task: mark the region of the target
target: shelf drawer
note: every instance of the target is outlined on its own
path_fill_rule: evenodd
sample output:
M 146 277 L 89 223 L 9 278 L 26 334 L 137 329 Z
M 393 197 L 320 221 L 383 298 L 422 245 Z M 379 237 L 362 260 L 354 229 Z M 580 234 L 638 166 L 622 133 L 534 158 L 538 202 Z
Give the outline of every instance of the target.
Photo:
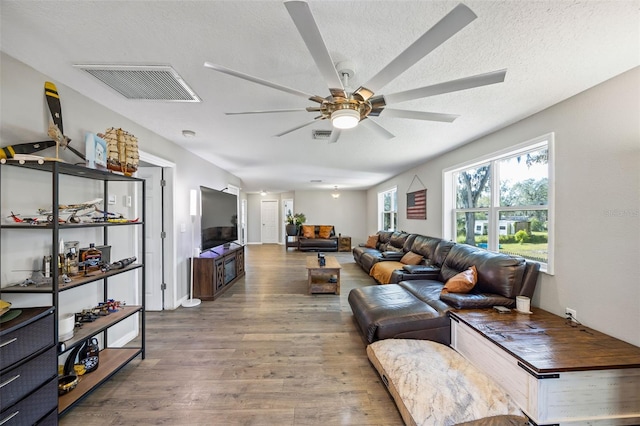
M 58 398 L 57 395 L 57 378 L 53 378 L 38 390 L 26 398 L 14 405 L 4 409 L 0 415 L 0 425 L 7 426 L 23 426 L 32 425 L 42 418 L 54 408 L 57 407 Z
M 15 331 L 4 335 L 0 339 L 0 370 L 4 369 L 21 360 L 49 346 L 54 345 L 54 315 L 51 313 L 26 326 Z
M 26 363 L 0 374 L 0 391 L 2 395 L 0 402 L 0 410 L 13 404 L 52 378 L 57 377 L 57 355 L 55 346 L 52 346 L 50 349 Z

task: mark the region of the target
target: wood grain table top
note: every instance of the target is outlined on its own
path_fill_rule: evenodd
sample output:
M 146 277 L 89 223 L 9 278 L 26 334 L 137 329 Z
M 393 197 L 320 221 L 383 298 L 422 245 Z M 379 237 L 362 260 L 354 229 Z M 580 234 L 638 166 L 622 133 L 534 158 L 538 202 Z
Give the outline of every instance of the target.
M 509 313 L 499 313 L 492 309 L 455 310 L 450 312 L 451 317 L 464 323 L 509 353 L 537 373 L 633 368 L 640 368 L 640 348 L 628 343 L 582 325 L 568 322 L 566 319 L 537 308 L 532 308 L 532 314 L 522 314 L 513 310 Z
M 340 269 L 341 267 L 340 263 L 337 261 L 336 257 L 332 256 L 325 256 L 325 266 L 320 266 L 318 260 L 318 256 L 306 256 L 306 268 L 311 270 L 312 269 Z

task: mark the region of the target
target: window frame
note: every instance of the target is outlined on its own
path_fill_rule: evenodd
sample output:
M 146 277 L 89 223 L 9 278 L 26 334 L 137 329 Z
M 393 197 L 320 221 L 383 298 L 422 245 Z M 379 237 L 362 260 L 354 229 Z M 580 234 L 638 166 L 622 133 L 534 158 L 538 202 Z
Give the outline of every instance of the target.
M 378 229 L 385 231 L 396 231 L 396 229 L 384 229 L 384 214 L 391 213 L 391 219 L 396 219 L 389 222 L 391 223 L 395 223 L 397 228 L 398 222 L 398 206 L 397 189 L 397 185 L 392 187 L 378 192 L 378 215 L 377 213 L 378 221 Z M 395 210 L 385 211 L 384 208 L 384 196 L 389 193 L 393 193 L 395 200 Z
M 551 132 L 508 148 L 443 170 L 443 235 L 445 239 L 456 241 L 456 214 L 467 212 L 486 212 L 488 221 L 488 235 L 487 250 L 499 252 L 499 220 L 501 212 L 530 210 L 546 210 L 548 215 L 547 228 L 547 262 L 538 262 L 541 266 L 541 271 L 550 275 L 554 275 L 555 209 L 555 178 L 554 174 L 555 162 L 555 134 Z M 547 205 L 521 206 L 500 206 L 500 182 L 499 169 L 496 164 L 505 159 L 546 147 L 548 154 L 547 164 L 548 196 Z M 458 209 L 456 202 L 457 189 L 456 174 L 474 167 L 478 167 L 488 163 L 491 164 L 490 188 L 491 198 L 490 206 L 467 209 Z

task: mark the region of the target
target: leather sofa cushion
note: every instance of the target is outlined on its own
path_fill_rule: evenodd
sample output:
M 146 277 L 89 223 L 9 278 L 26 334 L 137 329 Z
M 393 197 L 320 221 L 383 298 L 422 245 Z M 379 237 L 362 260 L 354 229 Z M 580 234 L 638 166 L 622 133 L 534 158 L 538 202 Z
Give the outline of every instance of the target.
M 480 293 L 490 293 L 514 299 L 519 293 L 526 264 L 525 259 L 487 251 L 465 244 L 456 244 L 449 252 L 442 266 L 440 279 L 444 282 L 473 265 L 477 267 L 478 281 L 474 291 Z
M 414 296 L 443 314 L 449 311 L 452 307 L 443 301 L 441 299 L 441 291 L 443 287 L 443 283 L 436 280 L 411 280 L 409 281 L 403 281 L 397 284 Z
M 402 334 L 414 332 L 420 330 L 435 329 L 443 327 L 450 328 L 450 320 L 445 312 L 439 310 L 419 299 L 395 283 L 382 286 L 370 286 L 353 289 L 349 292 L 348 300 L 354 315 L 362 331 L 368 342 L 395 337 Z

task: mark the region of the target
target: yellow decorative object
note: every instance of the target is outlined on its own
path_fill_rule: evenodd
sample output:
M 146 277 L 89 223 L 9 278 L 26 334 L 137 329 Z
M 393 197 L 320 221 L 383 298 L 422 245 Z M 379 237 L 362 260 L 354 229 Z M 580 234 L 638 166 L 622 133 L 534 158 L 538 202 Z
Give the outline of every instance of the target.
M 0 299 L 0 316 L 7 312 L 10 308 L 12 304 L 3 300 Z

